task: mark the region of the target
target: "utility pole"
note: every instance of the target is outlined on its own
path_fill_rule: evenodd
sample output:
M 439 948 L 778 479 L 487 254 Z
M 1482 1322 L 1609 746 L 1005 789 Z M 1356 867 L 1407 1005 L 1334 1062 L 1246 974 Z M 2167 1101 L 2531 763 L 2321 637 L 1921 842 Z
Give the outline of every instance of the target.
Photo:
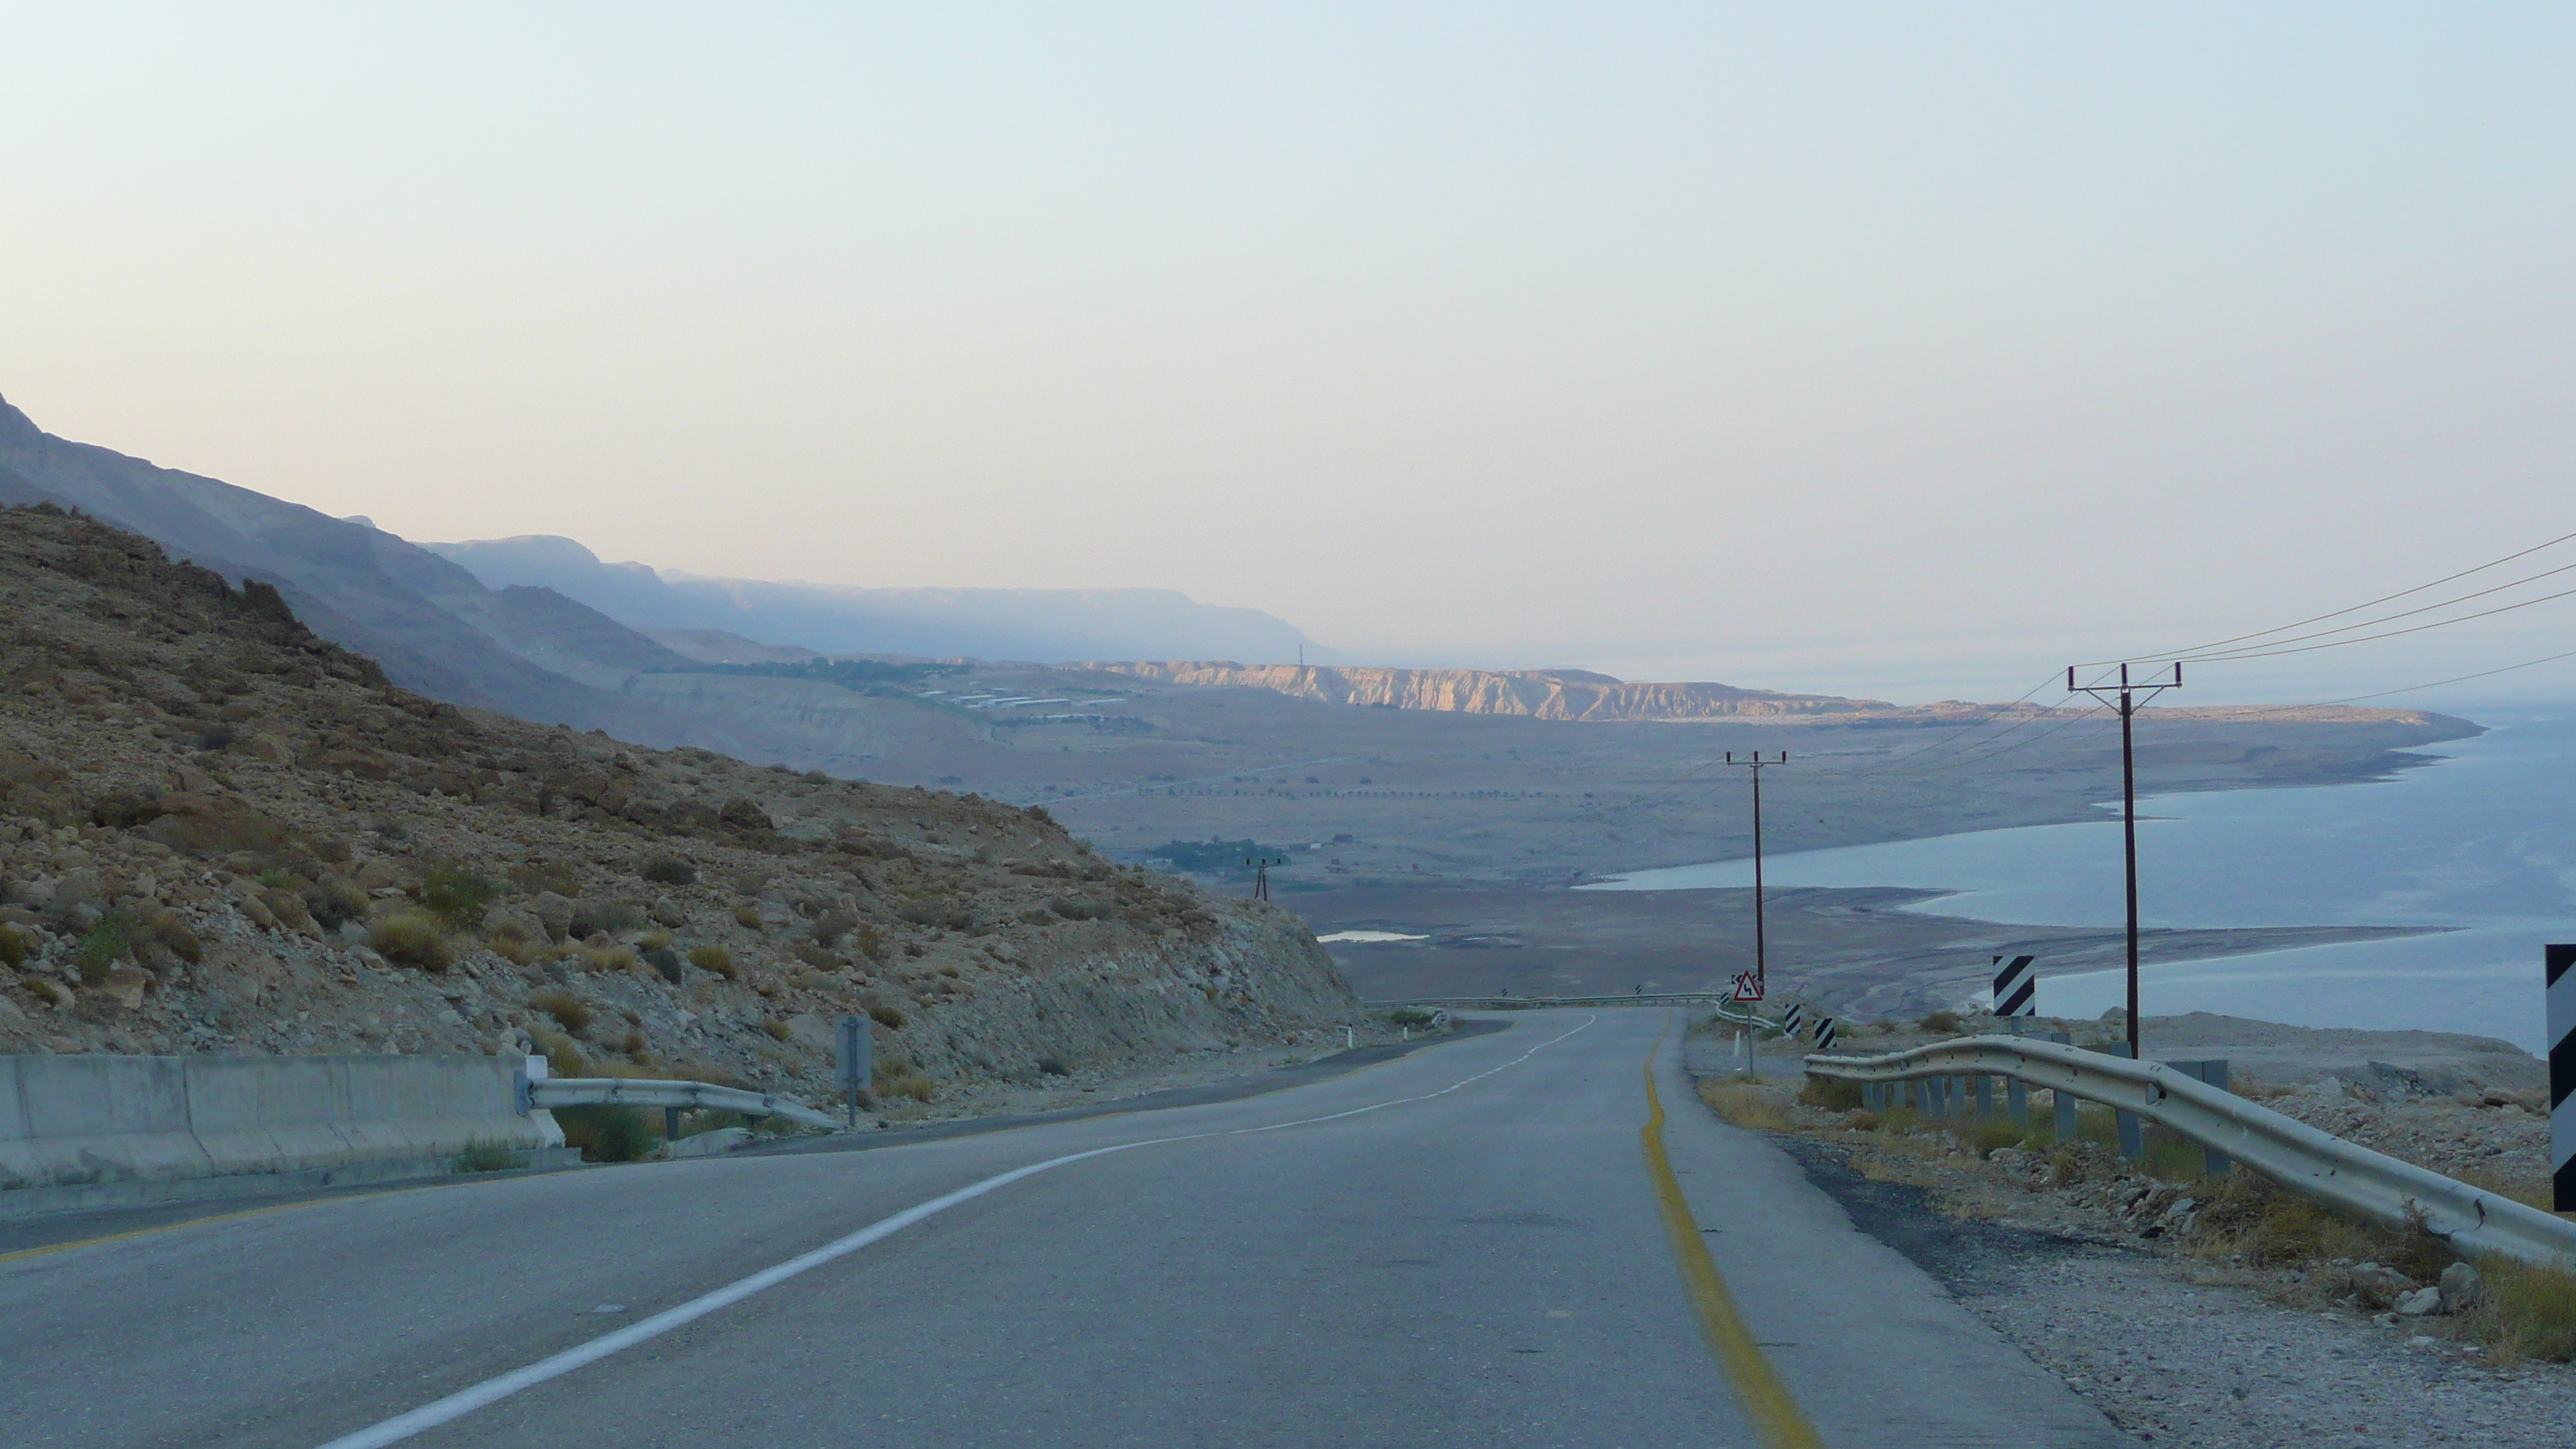
M 2119 685 L 2080 686 L 2075 682 L 2076 666 L 2069 666 L 2067 673 L 2068 693 L 2084 692 L 2106 703 L 2117 702 L 2122 734 L 2124 829 L 2126 872 L 2127 983 L 2127 1042 L 2131 1061 L 2140 1059 L 2139 921 L 2134 772 L 2133 717 L 2141 698 L 2150 699 L 2163 691 L 2182 687 L 2181 663 L 2174 662 L 2170 679 L 2132 685 L 2129 663 L 2119 665 Z
M 1271 899 L 1267 878 L 1267 870 L 1273 864 L 1284 864 L 1284 857 L 1255 857 L 1244 860 L 1246 865 L 1255 868 L 1256 876 L 1254 899 L 1267 902 Z
M 1727 765 L 1748 768 L 1752 778 L 1752 802 L 1756 945 L 1756 990 L 1767 991 L 1767 957 L 1765 933 L 1760 783 L 1761 769 L 1773 765 L 1786 765 L 1786 751 L 1779 752 L 1776 759 L 1766 761 L 1758 750 L 1745 761 L 1734 761 L 1732 751 L 1726 754 Z

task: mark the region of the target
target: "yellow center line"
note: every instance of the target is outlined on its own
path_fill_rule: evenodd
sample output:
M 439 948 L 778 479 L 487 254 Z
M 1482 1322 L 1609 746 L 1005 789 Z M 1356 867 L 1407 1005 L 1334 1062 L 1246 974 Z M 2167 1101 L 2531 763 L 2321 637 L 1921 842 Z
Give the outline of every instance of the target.
M 1823 1443 L 1745 1324 L 1711 1257 L 1672 1168 L 1663 1139 L 1664 1114 L 1653 1073 L 1654 1061 L 1670 1025 L 1670 1016 L 1649 1053 L 1644 1071 L 1651 1116 L 1641 1132 L 1649 1174 L 1684 1284 L 1715 1356 L 1725 1369 L 1742 1410 L 1767 1449 L 1823 1449 Z
M 79 1249 L 173 1232 L 185 1229 L 328 1205 L 360 1202 L 449 1184 L 439 1183 L 421 1187 L 384 1189 L 372 1192 L 318 1198 L 190 1218 L 142 1228 L 40 1246 L 0 1254 L 0 1265 Z

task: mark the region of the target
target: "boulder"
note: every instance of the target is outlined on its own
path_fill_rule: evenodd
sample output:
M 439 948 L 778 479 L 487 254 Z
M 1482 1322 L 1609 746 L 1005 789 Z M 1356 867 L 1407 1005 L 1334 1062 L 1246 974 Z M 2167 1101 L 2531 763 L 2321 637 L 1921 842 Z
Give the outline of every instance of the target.
M 2444 1310 L 2441 1291 L 2438 1287 L 2426 1286 L 2398 1295 L 2390 1304 L 2392 1311 L 2401 1316 L 2416 1317 L 2438 1314 Z
M 2447 1267 L 2441 1276 L 2438 1287 L 2443 1313 L 2460 1313 L 2475 1305 L 2482 1296 L 2483 1288 L 2482 1278 L 2474 1267 L 2466 1262 L 2456 1262 Z
M 141 1008 L 146 990 L 152 983 L 152 977 L 140 968 L 132 965 L 120 964 L 111 968 L 103 979 L 93 984 L 96 992 L 120 1006 L 129 1010 Z
M 574 904 L 570 899 L 552 891 L 539 893 L 530 904 L 530 911 L 541 924 L 547 937 L 552 940 L 563 940 L 568 933 L 574 912 Z
M 2373 1262 L 2364 1262 L 2351 1269 L 2348 1276 L 2354 1290 L 2376 1305 L 2385 1306 L 2401 1296 L 2414 1290 L 2416 1286 L 2412 1279 L 2398 1271 Z
M 776 828 L 773 819 L 758 803 L 746 797 L 736 796 L 726 801 L 720 812 L 720 819 L 725 825 L 744 830 L 770 830 Z

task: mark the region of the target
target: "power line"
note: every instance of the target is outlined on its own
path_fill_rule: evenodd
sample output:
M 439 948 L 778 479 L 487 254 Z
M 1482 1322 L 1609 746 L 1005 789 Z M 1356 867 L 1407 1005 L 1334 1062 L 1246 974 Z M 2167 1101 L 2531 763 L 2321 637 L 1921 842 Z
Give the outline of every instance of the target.
M 2301 646 L 2185 659 L 2181 662 L 2235 662 L 2309 652 L 2402 636 L 2505 613 L 2576 595 L 2576 589 L 2569 589 L 2541 597 L 2460 616 L 2381 633 Z
M 2186 663 L 2239 657 L 2259 657 L 2259 651 L 2273 650 L 2278 646 L 2327 637 L 2451 607 L 2576 569 L 2576 562 L 2448 600 L 2306 635 L 2296 635 L 2262 644 L 2247 645 L 2237 649 L 2219 650 L 2178 656 Z M 2524 602 L 2536 603 L 2546 599 Z
M 2482 678 L 2576 657 L 2576 650 L 2439 681 L 2321 702 L 2326 705 L 2338 705 L 2418 691 Z
M 2450 583 L 2576 539 L 2576 532 L 2571 532 L 2455 574 L 2372 600 L 2270 629 L 2187 647 L 2178 651 L 2139 656 L 2133 656 L 2160 660 L 2192 655 L 2278 634 L 2373 607 Z M 2122 660 L 2088 661 L 2078 667 L 2114 666 Z

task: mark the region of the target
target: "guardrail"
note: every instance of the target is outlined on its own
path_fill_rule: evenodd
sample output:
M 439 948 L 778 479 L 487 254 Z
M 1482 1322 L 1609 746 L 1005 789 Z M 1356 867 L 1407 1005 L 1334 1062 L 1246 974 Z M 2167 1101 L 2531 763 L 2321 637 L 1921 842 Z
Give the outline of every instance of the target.
M 613 1104 L 730 1111 L 749 1116 L 780 1116 L 807 1125 L 830 1129 L 842 1127 L 841 1122 L 804 1104 L 772 1094 L 691 1081 L 608 1078 L 551 1078 L 527 1083 L 531 1106 L 548 1109 L 580 1105 Z
M 1979 1036 L 1867 1059 L 1813 1054 L 1804 1059 L 1810 1075 L 1870 1084 L 1989 1073 L 2095 1102 L 2154 1121 L 2326 1204 L 2394 1229 L 2419 1216 L 2426 1230 L 2468 1252 L 2492 1252 L 2530 1263 L 2576 1269 L 2576 1223 L 2349 1142 L 2163 1066 L 2025 1038 Z
M 1730 998 L 1726 992 L 1687 992 L 1683 993 L 1611 994 L 1592 996 L 1477 996 L 1365 1001 L 1362 1005 L 1373 1010 L 1408 1006 L 1487 1010 L 1534 1009 L 1628 1005 L 1667 1005 L 1685 1003 L 1725 1002 Z

